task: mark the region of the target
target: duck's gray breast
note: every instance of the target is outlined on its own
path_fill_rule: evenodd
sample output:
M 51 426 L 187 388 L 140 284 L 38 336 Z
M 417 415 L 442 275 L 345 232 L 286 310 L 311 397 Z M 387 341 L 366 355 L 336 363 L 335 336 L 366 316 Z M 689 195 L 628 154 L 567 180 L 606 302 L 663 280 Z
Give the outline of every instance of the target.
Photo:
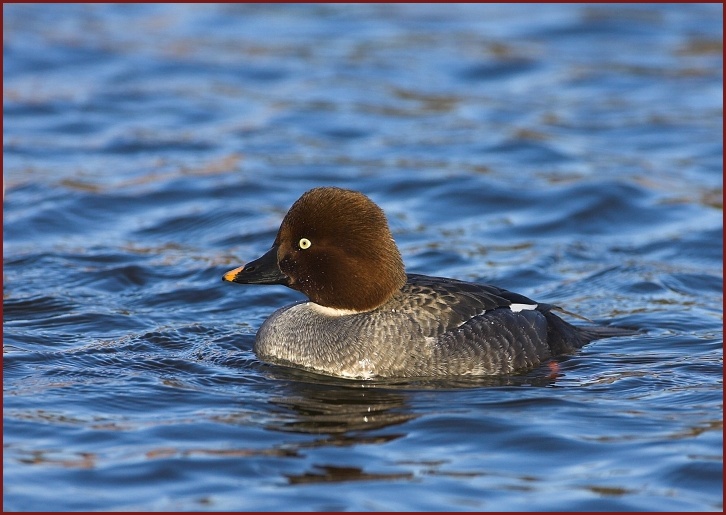
M 303 302 L 277 310 L 264 322 L 257 334 L 254 351 L 263 360 L 309 368 L 335 375 L 349 377 L 364 377 L 402 375 L 393 371 L 404 370 L 412 360 L 419 361 L 422 353 L 431 353 L 432 347 L 410 316 L 399 312 L 377 310 L 365 313 L 339 316 L 332 316 L 321 313 L 312 302 Z
M 429 305 L 412 308 L 398 303 L 366 313 L 338 316 L 323 315 L 311 302 L 302 302 L 276 311 L 260 328 L 255 343 L 255 351 L 259 358 L 271 362 L 308 368 L 342 377 L 402 377 L 505 374 L 534 366 L 551 355 L 546 342 L 547 324 L 543 315 L 536 311 L 513 312 L 506 308 L 489 311 L 460 323 L 460 316 L 450 310 L 440 310 L 432 296 L 424 296 Z

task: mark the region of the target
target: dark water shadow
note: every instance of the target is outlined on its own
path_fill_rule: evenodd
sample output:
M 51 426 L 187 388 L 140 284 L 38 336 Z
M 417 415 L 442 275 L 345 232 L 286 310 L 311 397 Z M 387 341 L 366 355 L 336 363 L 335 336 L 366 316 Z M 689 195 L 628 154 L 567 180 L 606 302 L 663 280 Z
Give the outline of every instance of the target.
M 299 369 L 274 366 L 265 366 L 259 371 L 277 386 L 277 394 L 268 400 L 279 415 L 266 425 L 266 429 L 279 432 L 317 435 L 315 439 L 295 444 L 298 455 L 305 454 L 305 450 L 336 447 L 351 448 L 362 445 L 381 445 L 408 436 L 407 423 L 430 414 L 430 409 L 415 406 L 414 399 L 418 393 L 441 393 L 493 388 L 527 387 L 549 387 L 555 384 L 558 370 L 549 363 L 525 374 L 493 377 L 432 379 L 428 378 L 373 380 L 353 380 L 330 377 Z M 357 463 L 353 460 L 343 466 L 328 462 L 313 463 L 303 471 L 284 475 L 288 485 L 369 481 L 408 481 L 414 479 L 414 474 L 405 470 L 390 471 L 370 470 L 365 463 Z
M 556 365 L 546 364 L 525 374 L 488 377 L 430 378 L 362 380 L 343 379 L 322 375 L 304 370 L 271 365 L 262 371 L 268 379 L 277 383 L 279 393 L 269 399 L 269 403 L 283 410 L 288 415 L 269 425 L 268 428 L 277 431 L 326 435 L 355 443 L 367 438 L 366 433 L 383 428 L 400 425 L 426 414 L 414 411 L 410 401 L 417 392 L 432 391 L 441 392 L 468 389 L 529 386 L 540 387 L 551 387 L 557 379 Z

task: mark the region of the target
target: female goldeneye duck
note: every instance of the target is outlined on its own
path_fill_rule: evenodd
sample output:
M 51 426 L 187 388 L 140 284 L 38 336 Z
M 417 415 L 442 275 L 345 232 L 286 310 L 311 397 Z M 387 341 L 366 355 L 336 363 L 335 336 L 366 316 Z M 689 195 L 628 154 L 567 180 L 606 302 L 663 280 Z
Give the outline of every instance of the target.
M 351 378 L 393 377 L 478 376 L 506 374 L 530 369 L 554 356 L 571 353 L 594 339 L 634 334 L 631 330 L 600 326 L 576 327 L 551 312 L 555 307 L 497 287 L 444 278 L 405 273 L 403 261 L 391 234 L 383 211 L 362 193 L 335 187 L 320 187 L 306 192 L 294 203 L 284 218 L 271 249 L 260 258 L 224 274 L 223 280 L 243 284 L 281 284 L 304 293 L 309 299 L 277 310 L 263 323 L 256 336 L 254 351 L 261 360 L 277 364 L 300 367 L 335 376 Z

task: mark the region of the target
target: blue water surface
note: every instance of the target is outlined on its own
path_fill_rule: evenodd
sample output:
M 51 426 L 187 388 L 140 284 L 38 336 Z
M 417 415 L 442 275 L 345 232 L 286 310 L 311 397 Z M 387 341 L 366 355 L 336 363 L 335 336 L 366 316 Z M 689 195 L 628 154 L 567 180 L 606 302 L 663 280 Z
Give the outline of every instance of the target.
M 3 497 L 5 511 L 435 510 L 440 511 L 723 511 L 723 218 L 723 4 L 65 4 L 4 4 Z M 350 381 L 263 364 L 252 353 L 255 332 L 273 310 L 303 297 L 281 286 L 240 286 L 221 282 L 222 273 L 261 255 L 270 246 L 285 211 L 305 190 L 324 184 L 362 190 L 384 209 L 409 271 L 495 284 L 599 321 L 640 328 L 641 335 L 595 341 L 578 353 L 519 375 L 481 379 Z

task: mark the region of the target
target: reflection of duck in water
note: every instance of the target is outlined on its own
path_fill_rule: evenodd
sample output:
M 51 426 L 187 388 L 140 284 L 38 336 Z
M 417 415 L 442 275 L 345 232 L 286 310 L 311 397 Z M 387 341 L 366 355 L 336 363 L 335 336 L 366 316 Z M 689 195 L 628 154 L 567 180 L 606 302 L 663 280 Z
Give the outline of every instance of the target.
M 270 403 L 285 409 L 280 418 L 266 427 L 270 429 L 288 432 L 335 435 L 342 442 L 351 438 L 351 444 L 360 443 L 371 438 L 364 435 L 349 436 L 345 433 L 373 430 L 403 423 L 418 417 L 407 408 L 405 392 L 387 389 L 351 387 L 349 382 L 310 382 L 316 378 L 302 376 L 303 381 L 295 381 L 293 390 L 289 396 L 271 398 Z M 389 441 L 403 435 L 393 435 L 372 437 L 383 441 Z M 302 375 L 306 372 L 299 372 L 295 375 Z M 290 379 L 289 372 L 285 379 Z M 366 443 L 378 443 L 372 441 Z
M 342 463 L 329 453 L 317 454 L 313 449 L 349 448 L 365 445 L 382 445 L 408 436 L 415 426 L 418 432 L 428 426 L 433 431 L 449 416 L 461 421 L 460 409 L 447 414 L 448 408 L 432 400 L 444 418 L 422 419 L 424 426 L 407 424 L 424 415 L 430 415 L 432 407 L 420 399 L 430 389 L 438 394 L 446 388 L 454 392 L 478 391 L 494 386 L 551 386 L 556 379 L 541 369 L 525 374 L 513 376 L 457 378 L 451 379 L 353 381 L 320 376 L 303 370 L 270 368 L 265 372 L 288 383 L 281 388 L 289 389 L 291 395 L 272 398 L 268 401 L 282 410 L 271 410 L 277 415 L 265 425 L 268 430 L 318 435 L 316 439 L 286 444 L 284 448 L 294 453 L 295 458 L 310 457 L 315 461 L 307 464 L 302 471 L 284 474 L 289 484 L 330 483 L 365 481 L 413 480 L 416 476 L 412 469 L 438 470 L 446 461 L 422 461 L 411 455 L 410 461 L 398 461 L 393 470 L 374 467 L 366 460 L 356 459 L 357 453 L 346 454 Z M 417 399 L 415 409 L 411 403 L 411 399 Z
M 267 319 L 257 333 L 255 351 L 260 358 L 270 362 L 307 368 L 323 373 L 348 378 L 457 376 L 468 375 L 482 376 L 504 374 L 530 369 L 553 356 L 570 353 L 594 339 L 634 334 L 628 330 L 601 326 L 575 327 L 553 313 L 555 307 L 494 286 L 405 273 L 402 259 L 390 232 L 383 211 L 362 193 L 338 188 L 327 187 L 310 190 L 294 203 L 284 218 L 272 248 L 262 257 L 225 274 L 224 280 L 246 284 L 282 284 L 305 293 L 310 300 L 283 307 Z
M 539 387 L 550 386 L 556 382 L 556 375 L 544 370 L 538 370 L 525 374 L 513 376 L 457 378 L 449 379 L 383 380 L 354 382 L 335 378 L 327 378 L 303 370 L 287 369 L 269 369 L 265 372 L 285 381 L 294 381 L 290 386 L 290 395 L 278 396 L 269 399 L 270 403 L 284 409 L 274 421 L 267 424 L 268 429 L 289 432 L 332 435 L 342 443 L 380 443 L 400 437 L 404 434 L 370 436 L 362 432 L 402 424 L 416 418 L 420 415 L 411 409 L 408 401 L 414 393 L 429 390 L 440 391 L 446 389 L 460 391 L 475 388 L 485 388 L 503 386 L 532 386 Z

